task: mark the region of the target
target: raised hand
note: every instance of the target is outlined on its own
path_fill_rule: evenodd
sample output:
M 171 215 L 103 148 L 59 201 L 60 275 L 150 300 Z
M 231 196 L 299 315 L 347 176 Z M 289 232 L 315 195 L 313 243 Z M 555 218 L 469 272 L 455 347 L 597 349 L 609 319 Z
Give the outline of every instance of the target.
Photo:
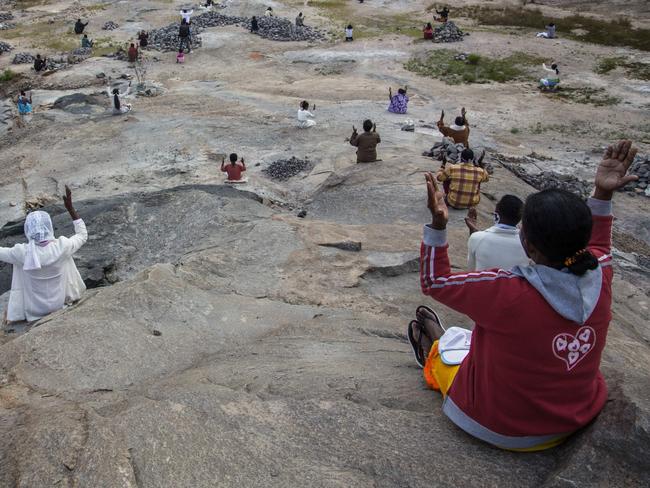
M 376 123 L 374 123 L 373 126 L 373 132 L 376 132 Z
M 637 148 L 632 146 L 632 141 L 628 140 L 621 140 L 617 144 L 609 146 L 606 150 L 602 160 L 598 166 L 595 178 L 595 186 L 594 197 L 603 200 L 611 200 L 613 192 L 629 183 L 638 179 L 637 175 L 626 175 L 638 151 Z
M 470 234 L 479 231 L 478 224 L 478 216 L 477 211 L 475 207 L 471 207 L 468 211 L 466 218 L 464 219 L 467 226 L 470 232 Z
M 466 115 L 466 111 L 465 107 L 462 107 L 461 112 L 461 116 L 465 117 L 464 116 Z
M 73 220 L 77 220 L 80 218 L 78 214 L 74 208 L 72 198 L 72 193 L 69 187 L 66 184 L 65 189 L 65 195 L 63 198 L 64 205 Z
M 357 133 L 357 130 L 355 126 L 353 124 L 353 133 Z
M 444 118 L 445 114 L 444 110 L 441 111 L 440 121 L 442 122 Z
M 428 207 L 431 213 L 432 219 L 432 227 L 435 229 L 442 230 L 446 229 L 448 218 L 448 209 L 444 200 L 444 196 L 443 192 L 439 191 L 434 175 L 431 173 L 426 173 L 425 177 L 427 185 L 428 201 Z

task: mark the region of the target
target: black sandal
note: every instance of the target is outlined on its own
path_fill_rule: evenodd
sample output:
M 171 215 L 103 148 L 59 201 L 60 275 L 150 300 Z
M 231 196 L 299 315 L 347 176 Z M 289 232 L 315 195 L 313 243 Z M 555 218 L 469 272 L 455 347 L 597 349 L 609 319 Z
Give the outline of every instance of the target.
M 442 322 L 437 313 L 430 308 L 426 306 L 423 305 L 416 308 L 416 318 L 421 309 L 431 314 L 437 323 L 443 331 L 444 332 L 446 332 L 446 328 L 443 326 Z
M 420 368 L 424 368 L 426 357 L 422 345 L 422 337 L 426 335 L 426 331 L 420 322 L 414 320 L 409 323 L 407 330 L 407 335 L 410 345 L 411 345 L 416 362 Z M 416 326 L 419 333 L 418 339 L 415 338 L 415 332 Z

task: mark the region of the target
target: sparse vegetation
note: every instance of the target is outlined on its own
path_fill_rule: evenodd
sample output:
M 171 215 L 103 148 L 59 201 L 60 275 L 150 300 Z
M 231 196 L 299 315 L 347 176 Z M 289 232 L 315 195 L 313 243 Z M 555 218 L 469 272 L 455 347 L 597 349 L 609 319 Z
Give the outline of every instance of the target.
M 610 46 L 626 46 L 650 52 L 650 29 L 641 29 L 633 28 L 628 18 L 618 18 L 608 21 L 580 15 L 571 15 L 560 19 L 547 16 L 536 8 L 511 7 L 498 9 L 486 7 L 468 7 L 459 10 L 457 15 L 470 17 L 485 25 L 511 26 L 542 30 L 547 23 L 554 22 L 558 24 L 558 36 L 566 37 L 581 41 Z
M 585 87 L 568 87 L 564 86 L 551 94 L 550 95 L 569 101 L 576 103 L 587 104 L 591 104 L 597 106 L 606 106 L 619 104 L 621 100 L 608 94 L 605 89 L 601 88 Z
M 16 75 L 13 71 L 9 69 L 5 69 L 1 74 L 0 72 L 0 82 L 7 82 L 13 80 Z
M 541 64 L 543 59 L 523 53 L 515 53 L 505 58 L 496 59 L 470 53 L 466 61 L 454 59 L 461 53 L 451 50 L 444 49 L 433 52 L 425 59 L 413 58 L 406 63 L 405 68 L 422 75 L 440 79 L 449 84 L 497 82 L 501 83 L 528 78 L 527 66 Z
M 634 61 L 629 61 L 624 57 L 609 57 L 601 59 L 595 67 L 594 71 L 599 74 L 606 74 L 619 68 L 624 68 L 626 75 L 631 78 L 649 81 L 650 79 L 650 64 Z

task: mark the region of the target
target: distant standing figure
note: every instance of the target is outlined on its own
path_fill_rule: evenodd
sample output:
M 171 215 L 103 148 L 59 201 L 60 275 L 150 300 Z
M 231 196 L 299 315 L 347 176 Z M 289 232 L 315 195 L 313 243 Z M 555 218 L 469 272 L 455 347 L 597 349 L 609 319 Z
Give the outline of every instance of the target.
M 189 54 L 191 51 L 191 37 L 190 26 L 188 22 L 184 18 L 179 28 L 179 43 L 180 41 L 179 49 L 187 48 Z
M 34 63 L 34 67 L 35 71 L 39 72 L 45 69 L 47 61 L 46 58 L 42 58 L 40 54 L 37 54 Z
M 251 20 L 251 32 L 255 33 L 258 32 L 259 28 L 258 21 L 254 15 Z
M 439 11 L 436 6 L 435 12 L 440 16 L 438 18 L 434 17 L 434 20 L 444 23 L 448 21 L 450 11 L 448 7 L 446 6 L 445 5 L 441 11 Z
M 550 69 L 543 63 L 543 69 L 548 72 L 553 73 L 553 76 L 548 76 L 539 80 L 539 88 L 544 91 L 549 90 L 554 90 L 560 82 L 559 71 L 558 65 L 556 63 L 552 63 Z
M 183 49 L 179 49 L 179 50 L 176 57 L 176 62 L 179 64 L 183 64 L 185 60 L 184 52 Z
M 81 47 L 84 48 L 92 48 L 93 44 L 93 42 L 92 40 L 88 38 L 87 34 L 84 34 L 82 39 L 81 40 Z
M 31 92 L 28 98 L 25 91 L 21 91 L 17 99 L 17 104 L 18 110 L 20 115 L 27 115 L 32 113 L 32 101 Z
M 370 120 L 368 119 L 363 122 L 364 133 L 358 135 L 356 127 L 353 126 L 353 132 L 350 138 L 350 145 L 357 147 L 357 163 L 368 163 L 377 161 L 377 154 L 376 147 L 381 141 L 379 134 L 376 131 L 376 125 Z
M 243 156 L 238 163 L 237 161 L 238 157 L 236 153 L 233 153 L 229 155 L 230 164 L 226 164 L 224 159 L 222 158 L 221 171 L 227 173 L 228 179 L 226 180 L 234 182 L 237 181 L 241 181 L 242 177 L 242 173 L 246 171 L 246 167 L 245 162 Z
M 75 24 L 74 29 L 75 34 L 79 35 L 82 34 L 85 28 L 88 24 L 88 22 L 85 23 L 85 24 L 80 20 L 82 19 L 78 19 Z
M 129 63 L 134 63 L 137 61 L 138 55 L 138 49 L 135 45 L 134 43 L 131 43 L 127 53 Z
M 17 244 L 10 248 L 0 248 L 0 260 L 13 265 L 11 288 L 6 316 L 9 322 L 27 321 L 32 322 L 63 308 L 65 304 L 79 300 L 86 288 L 73 260 L 73 254 L 87 242 L 87 232 L 85 224 L 73 207 L 71 192 L 67 186 L 64 205 L 73 221 L 75 235 L 69 238 L 65 237 L 55 238 L 51 219 L 48 213 L 41 211 L 35 211 L 28 214 L 24 226 L 24 232 L 28 242 Z
M 141 31 L 138 35 L 139 44 L 141 48 L 146 48 L 148 45 L 148 33 L 145 31 Z
M 545 27 L 547 31 L 538 33 L 536 37 L 552 39 L 555 38 L 556 34 L 556 26 L 554 23 L 550 23 Z
M 115 88 L 111 90 L 109 86 L 108 90 L 109 96 L 112 98 L 113 115 L 119 115 L 127 113 L 131 110 L 131 105 L 122 103 L 119 96 L 127 96 L 130 91 L 131 84 L 130 81 L 126 91 L 124 94 L 120 94 L 119 88 Z
M 440 119 L 437 123 L 437 126 L 441 134 L 445 137 L 451 138 L 455 144 L 463 144 L 466 148 L 469 147 L 468 139 L 469 139 L 470 130 L 466 115 L 466 111 L 464 106 L 461 111 L 461 116 L 456 117 L 454 124 L 448 127 L 444 123 L 444 118 L 445 114 L 442 110 Z
M 183 20 L 188 24 L 190 24 L 191 18 L 192 13 L 193 15 L 193 10 L 182 9 L 180 13 L 182 20 Z
M 304 26 L 304 17 L 301 11 L 298 16 L 296 18 L 295 23 L 297 27 L 301 27 Z
M 353 41 L 353 26 L 350 24 L 349 23 L 345 30 L 345 41 L 349 42 L 352 41 Z
M 431 23 L 427 23 L 423 30 L 423 38 L 426 40 L 432 40 L 434 37 L 434 31 Z
M 389 97 L 390 103 L 388 107 L 388 111 L 393 113 L 400 114 L 406 114 L 409 98 L 406 93 L 407 91 L 406 85 L 404 89 L 400 88 L 399 87 L 397 95 L 393 95 L 392 88 L 389 88 Z
M 300 105 L 297 116 L 299 128 L 306 129 L 315 126 L 316 124 L 315 120 L 313 120 L 314 116 L 309 110 L 309 104 L 307 101 L 303 101 Z
M 494 222 L 493 226 L 483 231 L 479 230 L 477 222 L 477 213 L 474 207 L 470 208 L 465 221 L 470 233 L 468 244 L 468 258 L 467 271 L 494 269 L 509 270 L 515 266 L 527 266 L 530 262 L 522 246 L 517 226 L 521 220 L 524 204 L 519 198 L 513 195 L 504 195 L 497 203 L 493 214 Z
M 265 16 L 268 17 L 272 17 L 274 16 L 273 9 L 270 7 L 268 7 L 265 12 Z

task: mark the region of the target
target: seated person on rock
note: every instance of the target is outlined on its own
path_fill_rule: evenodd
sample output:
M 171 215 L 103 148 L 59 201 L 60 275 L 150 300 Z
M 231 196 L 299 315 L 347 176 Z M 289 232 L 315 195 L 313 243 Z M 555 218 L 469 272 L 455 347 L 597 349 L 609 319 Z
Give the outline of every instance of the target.
M 75 24 L 74 26 L 74 30 L 75 34 L 79 35 L 82 34 L 85 28 L 88 24 L 88 22 L 84 23 L 80 20 L 82 19 L 78 19 Z
M 314 116 L 309 110 L 309 105 L 308 101 L 301 101 L 297 115 L 298 123 L 299 128 L 306 129 L 315 126 L 316 124 L 315 120 L 313 120 Z
M 540 79 L 539 84 L 539 88 L 542 90 L 554 90 L 560 82 L 559 71 L 558 65 L 556 63 L 552 63 L 550 68 L 547 67 L 544 62 L 543 69 L 548 72 L 553 73 L 553 75 Z
M 409 98 L 407 94 L 407 88 L 406 85 L 403 89 L 399 87 L 397 95 L 393 95 L 392 88 L 389 87 L 389 100 L 390 102 L 387 110 L 390 112 L 400 114 L 405 114 L 407 113 Z
M 613 268 L 611 255 L 612 199 L 614 192 L 638 178 L 626 175 L 637 151 L 630 141 L 622 141 L 608 148 L 596 172 L 594 196 L 586 203 L 579 197 L 563 190 L 549 189 L 530 195 L 524 204 L 521 233 L 522 244 L 533 265 L 470 273 L 451 273 L 447 239 L 448 209 L 432 175 L 427 175 L 428 204 L 433 220 L 425 226 L 421 250 L 421 285 L 423 293 L 441 304 L 469 317 L 475 322 L 472 332 L 453 326 L 445 330 L 435 312 L 426 307 L 419 307 L 408 329 L 408 336 L 427 385 L 443 394 L 443 412 L 459 427 L 474 436 L 499 448 L 516 451 L 535 451 L 554 447 L 591 422 L 607 402 L 607 387 L 599 368 L 611 318 Z
M 274 15 L 272 7 L 268 7 L 265 12 L 265 16 L 268 17 L 273 17 Z
M 425 27 L 423 29 L 423 38 L 426 40 L 432 40 L 434 37 L 434 31 L 431 23 L 427 23 Z
M 474 154 L 472 150 L 466 148 L 461 153 L 460 164 L 447 164 L 442 167 L 437 175 L 437 180 L 441 182 L 449 182 L 448 191 L 445 197 L 446 203 L 450 206 L 456 209 L 468 209 L 479 204 L 480 200 L 480 186 L 482 182 L 488 181 L 489 176 L 486 170 L 474 164 Z
M 376 125 L 370 120 L 368 119 L 363 122 L 364 133 L 358 135 L 356 127 L 353 126 L 353 132 L 350 138 L 350 145 L 357 147 L 357 163 L 366 163 L 378 161 L 376 148 L 379 143 L 381 143 L 380 135 L 376 132 Z
M 17 99 L 17 104 L 18 110 L 20 115 L 27 115 L 32 113 L 32 102 L 31 91 L 29 98 L 26 94 L 25 91 L 21 91 Z
M 468 242 L 468 262 L 467 271 L 494 269 L 503 269 L 508 270 L 518 265 L 526 266 L 530 263 L 521 244 L 518 225 L 521 220 L 523 203 L 519 198 L 513 195 L 504 195 L 497 204 L 493 216 L 495 225 L 483 231 L 479 230 L 477 222 L 477 212 L 475 207 L 470 208 L 465 222 L 469 229 L 470 235 Z
M 545 27 L 547 31 L 538 33 L 536 37 L 551 39 L 554 39 L 556 35 L 556 26 L 554 23 L 550 23 Z
M 112 103 L 113 115 L 119 115 L 127 113 L 131 110 L 131 105 L 123 103 L 120 99 L 120 96 L 126 96 L 130 93 L 131 82 L 129 82 L 127 89 L 125 93 L 121 94 L 118 87 L 111 89 L 109 85 L 108 93 Z
M 243 156 L 238 163 L 237 159 L 238 157 L 236 153 L 231 153 L 229 157 L 231 163 L 227 164 L 225 163 L 225 159 L 222 158 L 221 171 L 227 173 L 227 181 L 232 182 L 237 182 L 242 181 L 242 173 L 246 171 L 246 167 L 245 162 Z
M 301 11 L 298 16 L 297 16 L 295 20 L 295 24 L 297 27 L 301 27 L 304 26 L 304 17 Z
M 137 61 L 138 55 L 138 49 L 135 45 L 134 43 L 131 43 L 127 53 L 128 60 L 130 63 L 134 63 Z
M 211 10 L 214 4 L 213 0 L 206 0 L 206 2 L 205 4 L 201 4 L 200 3 L 199 8 L 206 10 Z
M 41 211 L 34 211 L 27 215 L 24 226 L 24 230 L 28 243 L 15 245 L 11 248 L 0 248 L 0 260 L 13 265 L 12 281 L 6 318 L 9 322 L 26 321 L 32 322 L 60 309 L 66 304 L 79 300 L 86 287 L 74 263 L 73 255 L 87 240 L 86 226 L 74 209 L 70 190 L 66 186 L 66 194 L 64 204 L 74 223 L 75 235 L 70 238 L 64 237 L 55 238 L 51 219 L 48 213 Z
M 345 40 L 346 42 L 350 42 L 353 41 L 353 27 L 351 24 L 347 24 L 349 25 L 345 28 Z
M 184 23 L 190 24 L 191 20 L 191 15 L 193 14 L 193 10 L 182 9 L 180 12 L 180 14 L 183 22 L 184 21 L 186 22 Z
M 468 141 L 470 132 L 469 125 L 466 116 L 466 111 L 464 106 L 461 111 L 461 116 L 456 117 L 455 123 L 450 126 L 445 126 L 444 121 L 445 114 L 442 110 L 440 119 L 437 123 L 437 127 L 442 135 L 451 139 L 457 144 L 463 144 L 466 148 L 469 147 Z
M 87 34 L 84 34 L 82 39 L 81 40 L 81 47 L 84 48 L 92 48 L 93 44 L 93 42 L 92 40 L 88 38 Z
M 34 68 L 36 72 L 39 72 L 45 69 L 47 65 L 47 60 L 39 54 L 37 54 L 35 59 L 34 62 Z

